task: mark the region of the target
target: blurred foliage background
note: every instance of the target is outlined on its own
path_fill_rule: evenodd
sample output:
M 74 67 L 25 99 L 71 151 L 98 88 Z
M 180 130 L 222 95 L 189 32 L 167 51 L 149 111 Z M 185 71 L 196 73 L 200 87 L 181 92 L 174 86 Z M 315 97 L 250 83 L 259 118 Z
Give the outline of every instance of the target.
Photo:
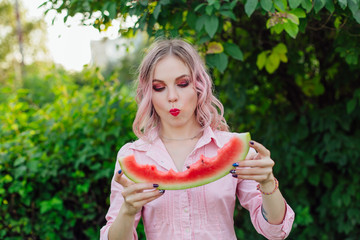
M 232 131 L 250 131 L 253 138 L 269 148 L 276 163 L 274 169 L 283 194 L 297 214 L 289 239 L 353 240 L 358 238 L 360 221 L 360 171 L 357 166 L 360 155 L 359 107 L 360 103 L 360 40 L 360 0 L 226 0 L 188 1 L 183 0 L 137 1 L 70 1 L 47 0 L 42 7 L 66 13 L 65 20 L 77 14 L 82 14 L 85 25 L 90 21 L 100 31 L 106 31 L 115 18 L 124 22 L 129 17 L 137 17 L 137 22 L 133 27 L 121 28 L 119 34 L 122 38 L 133 38 L 140 33 L 146 33 L 148 43 L 158 37 L 181 37 L 196 45 L 207 64 L 215 84 L 215 92 L 225 106 L 225 114 Z M 0 72 L 0 239 L 97 239 L 108 207 L 110 186 L 117 151 L 124 143 L 135 139 L 131 126 L 136 110 L 132 80 L 144 50 L 138 50 L 135 58 L 126 57 L 120 65 L 105 69 L 87 66 L 80 72 L 69 72 L 51 63 L 35 61 L 22 67 L 16 46 L 16 41 L 13 1 L 1 1 Z M 252 227 L 247 211 L 238 206 L 234 216 L 236 233 L 239 239 L 262 239 Z M 41 32 L 42 23 L 23 23 L 24 35 L 30 38 L 35 31 Z M 24 48 L 31 48 L 33 53 L 47 51 L 36 46 L 27 46 L 24 40 Z M 145 239 L 141 223 L 138 228 L 140 239 Z

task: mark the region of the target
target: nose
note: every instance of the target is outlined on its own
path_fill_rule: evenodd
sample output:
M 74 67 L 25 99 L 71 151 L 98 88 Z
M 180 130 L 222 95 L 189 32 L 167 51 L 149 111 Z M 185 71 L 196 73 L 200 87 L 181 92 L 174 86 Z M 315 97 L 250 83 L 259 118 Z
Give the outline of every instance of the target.
M 168 101 L 171 103 L 176 102 L 178 99 L 178 94 L 175 88 L 169 88 L 168 95 Z

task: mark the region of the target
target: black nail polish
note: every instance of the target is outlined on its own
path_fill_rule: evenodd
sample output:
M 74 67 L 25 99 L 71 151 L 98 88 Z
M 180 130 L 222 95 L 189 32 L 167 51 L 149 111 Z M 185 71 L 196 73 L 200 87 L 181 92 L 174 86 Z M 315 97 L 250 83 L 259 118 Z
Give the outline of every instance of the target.
M 165 190 L 162 189 L 158 191 L 161 193 L 162 194 L 166 193 L 165 192 Z
M 248 142 L 252 145 L 254 145 L 254 142 L 252 141 Z
M 233 169 L 228 172 L 234 174 L 236 170 L 234 169 Z
M 118 172 L 118 174 L 121 174 L 122 172 L 121 168 Z
M 235 163 L 231 166 L 236 167 L 240 166 L 239 165 L 238 163 Z
M 157 184 L 153 184 L 154 189 L 155 188 L 159 187 L 159 185 Z
M 238 176 L 239 175 L 233 174 L 232 177 L 237 178 Z

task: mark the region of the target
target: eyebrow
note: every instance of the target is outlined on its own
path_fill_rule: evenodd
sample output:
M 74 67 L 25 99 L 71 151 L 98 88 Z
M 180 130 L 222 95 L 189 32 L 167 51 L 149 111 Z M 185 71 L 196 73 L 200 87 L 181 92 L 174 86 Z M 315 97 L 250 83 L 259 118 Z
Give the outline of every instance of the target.
M 190 75 L 184 74 L 178 77 L 176 77 L 176 79 L 174 80 L 176 80 L 186 77 L 191 77 L 189 76 Z M 163 80 L 155 79 L 153 79 L 153 83 L 154 81 L 165 82 Z

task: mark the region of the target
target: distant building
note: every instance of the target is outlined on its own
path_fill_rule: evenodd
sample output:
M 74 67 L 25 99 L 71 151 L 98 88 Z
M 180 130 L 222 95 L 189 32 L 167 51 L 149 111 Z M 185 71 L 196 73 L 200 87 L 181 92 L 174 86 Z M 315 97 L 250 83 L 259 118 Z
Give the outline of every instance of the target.
M 138 33 L 137 37 L 130 39 L 126 38 L 122 38 L 112 39 L 105 38 L 101 40 L 93 40 L 90 42 L 91 50 L 91 64 L 97 66 L 101 67 L 105 67 L 113 64 L 120 60 L 127 54 L 130 54 L 134 52 L 136 48 L 140 46 L 143 39 L 142 35 Z

